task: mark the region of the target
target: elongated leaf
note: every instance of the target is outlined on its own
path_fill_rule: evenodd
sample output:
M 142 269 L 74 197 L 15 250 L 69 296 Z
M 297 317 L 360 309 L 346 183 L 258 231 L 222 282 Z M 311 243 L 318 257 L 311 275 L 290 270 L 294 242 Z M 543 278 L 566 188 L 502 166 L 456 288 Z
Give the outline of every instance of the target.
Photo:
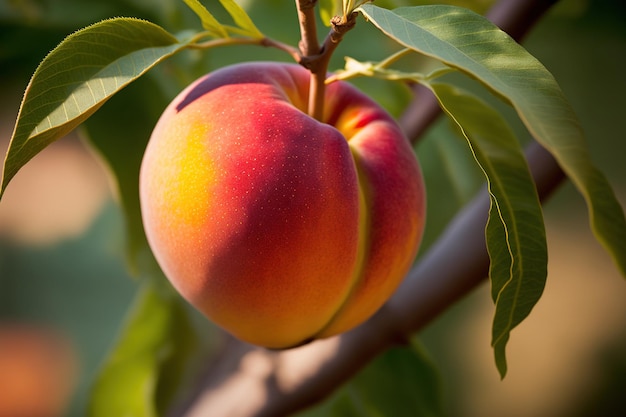
M 228 34 L 225 28 L 217 20 L 205 7 L 199 0 L 183 0 L 194 12 L 201 20 L 202 27 L 208 31 L 212 34 L 217 37 L 222 38 L 228 37 Z
M 180 298 L 148 283 L 141 288 L 129 316 L 129 320 L 116 346 L 110 354 L 98 376 L 92 391 L 88 411 L 88 417 L 130 416 L 137 417 L 155 417 L 163 415 L 163 409 L 168 405 L 160 403 L 157 394 L 170 400 L 175 392 L 163 392 L 162 384 L 170 389 L 176 386 L 184 372 L 185 360 L 193 350 L 195 340 Z M 160 379 L 163 372 L 167 372 L 168 378 L 179 379 L 166 381 Z M 178 372 L 174 372 L 172 367 L 176 367 Z
M 164 59 L 174 54 L 186 46 L 159 26 L 146 21 L 130 18 L 115 18 L 94 24 L 70 35 L 53 50 L 40 64 L 31 79 L 25 93 L 5 161 L 0 197 L 8 183 L 21 167 L 48 145 L 68 133 L 91 115 L 114 94 Z
M 445 0 L 446 5 L 452 5 L 469 9 L 474 11 L 480 14 L 484 14 L 492 7 L 496 0 Z M 414 6 L 423 5 L 428 5 L 441 4 L 445 2 L 438 0 L 412 0 L 410 4 Z M 398 4 L 394 7 L 402 6 L 402 4 Z
M 486 231 L 486 241 L 490 259 L 490 275 L 492 286 L 492 295 L 496 308 L 493 324 L 493 345 L 497 365 L 502 377 L 506 372 L 505 348 L 511 330 L 526 318 L 543 293 L 547 272 L 547 245 L 540 202 L 522 150 L 517 140 L 500 114 L 482 101 L 466 92 L 441 83 L 434 83 L 430 85 L 445 112 L 452 118 L 468 141 L 475 157 L 487 177 L 491 201 L 490 213 Z
M 234 0 L 219 0 L 222 5 L 227 11 L 233 19 L 236 24 L 241 28 L 245 30 L 247 35 L 257 38 L 264 38 L 263 34 L 257 28 L 243 8 L 237 4 Z
M 485 18 L 466 9 L 450 6 L 427 6 L 399 8 L 392 11 L 368 4 L 359 8 L 365 17 L 387 35 L 407 47 L 439 60 L 475 78 L 513 106 L 532 135 L 551 152 L 586 200 L 589 211 L 591 226 L 596 236 L 613 257 L 622 274 L 626 277 L 626 221 L 623 210 L 606 178 L 593 164 L 587 150 L 583 133 L 572 109 L 552 75 L 521 46 Z

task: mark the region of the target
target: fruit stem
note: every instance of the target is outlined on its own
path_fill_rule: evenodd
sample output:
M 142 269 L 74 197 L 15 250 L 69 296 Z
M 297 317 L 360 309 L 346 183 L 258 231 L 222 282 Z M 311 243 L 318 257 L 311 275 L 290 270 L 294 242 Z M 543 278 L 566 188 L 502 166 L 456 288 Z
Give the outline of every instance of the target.
M 323 113 L 324 81 L 324 77 L 319 75 L 317 70 L 308 66 L 303 63 L 307 57 L 320 56 L 320 47 L 317 38 L 317 32 L 315 20 L 315 6 L 318 0 L 296 0 L 296 5 L 298 13 L 298 18 L 300 26 L 301 38 L 299 45 L 301 56 L 300 63 L 307 67 L 311 72 L 309 91 L 308 114 L 318 120 L 321 120 Z
M 345 34 L 355 26 L 357 13 L 351 11 L 349 15 L 336 16 L 331 19 L 331 29 L 320 49 L 316 40 L 312 40 L 315 29 L 315 23 L 311 14 L 316 0 L 296 0 L 298 6 L 301 35 L 300 49 L 302 56 L 299 63 L 311 71 L 311 78 L 309 91 L 308 114 L 318 120 L 322 121 L 324 112 L 324 103 L 326 80 L 330 58 Z M 308 8 L 302 10 L 303 6 Z
M 316 90 L 312 99 L 310 97 L 310 106 L 312 102 L 313 109 L 312 114 L 316 119 L 321 120 L 323 116 L 324 108 L 324 100 L 326 83 L 325 83 L 331 56 L 343 38 L 344 34 L 355 26 L 357 13 L 353 11 L 348 17 L 344 16 L 336 16 L 331 19 L 331 29 L 324 42 L 320 51 L 319 60 L 315 66 L 316 72 L 314 73 L 316 81 Z

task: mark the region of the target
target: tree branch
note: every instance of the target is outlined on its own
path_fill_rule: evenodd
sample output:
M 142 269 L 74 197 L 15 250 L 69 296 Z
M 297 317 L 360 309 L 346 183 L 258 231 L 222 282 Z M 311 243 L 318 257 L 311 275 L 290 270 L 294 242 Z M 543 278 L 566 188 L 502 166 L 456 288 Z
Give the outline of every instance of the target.
M 372 359 L 406 335 L 415 333 L 485 280 L 489 263 L 485 245 L 484 229 L 489 209 L 489 198 L 485 189 L 453 219 L 444 232 L 407 276 L 401 287 L 383 308 L 363 325 L 340 336 L 314 342 L 298 348 L 277 352 L 251 346 L 230 338 L 210 365 L 207 373 L 199 385 L 200 389 L 190 401 L 172 414 L 193 417 L 209 416 L 256 417 L 284 416 L 319 402 L 354 375 Z M 501 0 L 488 15 L 502 28 L 518 40 L 554 2 L 542 0 Z M 564 175 L 550 154 L 534 142 L 527 150 L 528 162 L 542 202 L 563 181 Z M 401 121 L 408 136 L 417 140 L 439 114 L 439 108 L 434 98 L 428 98 L 421 89 L 417 89 L 416 99 Z

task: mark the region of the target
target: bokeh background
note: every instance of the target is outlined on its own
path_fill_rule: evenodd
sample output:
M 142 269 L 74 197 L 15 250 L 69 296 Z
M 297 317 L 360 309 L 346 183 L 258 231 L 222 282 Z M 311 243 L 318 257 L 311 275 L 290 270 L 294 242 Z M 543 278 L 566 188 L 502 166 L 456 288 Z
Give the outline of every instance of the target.
M 0 417 L 83 415 L 89 385 L 118 333 L 137 287 L 124 264 L 124 223 L 106 167 L 76 132 L 48 147 L 17 174 L 0 203 Z M 445 391 L 444 403 L 451 415 L 529 417 L 626 416 L 626 283 L 589 230 L 585 203 L 570 184 L 563 185 L 545 207 L 549 249 L 549 275 L 544 295 L 528 319 L 513 331 L 508 347 L 509 373 L 502 382 L 494 366 L 490 344 L 492 306 L 487 283 L 447 311 L 422 333 L 421 338 L 440 370 Z M 555 75 L 586 131 L 592 156 L 615 188 L 622 205 L 626 207 L 626 83 L 623 76 L 626 63 L 626 4 L 621 0 L 561 0 L 527 37 L 523 44 Z M 0 155 L 6 151 L 25 86 L 39 61 L 68 33 L 101 19 L 120 15 L 145 17 L 173 30 L 194 22 L 181 1 L 161 1 L 158 7 L 148 0 L 105 1 L 0 0 Z M 35 382 L 40 396 L 30 397 L 29 406 L 42 408 L 35 414 L 1 414 L 14 403 Z M 441 120 L 418 149 L 423 158 L 437 151 L 437 137 L 447 122 Z M 258 24 L 268 35 L 287 40 L 295 27 L 272 24 L 269 20 Z M 450 190 L 427 178 L 432 199 L 443 202 Z M 456 190 L 457 200 L 469 198 L 478 185 L 469 184 Z M 223 52 L 211 65 L 238 60 L 240 56 Z M 241 3 L 253 8 L 259 3 L 249 0 Z M 279 0 L 266 2 L 273 8 L 282 4 Z M 273 53 L 261 51 L 258 56 L 271 58 Z M 29 383 L 29 371 L 38 376 Z M 426 173 L 430 161 L 422 160 Z M 348 46 L 340 51 L 353 55 Z M 520 140 L 527 134 L 519 130 Z

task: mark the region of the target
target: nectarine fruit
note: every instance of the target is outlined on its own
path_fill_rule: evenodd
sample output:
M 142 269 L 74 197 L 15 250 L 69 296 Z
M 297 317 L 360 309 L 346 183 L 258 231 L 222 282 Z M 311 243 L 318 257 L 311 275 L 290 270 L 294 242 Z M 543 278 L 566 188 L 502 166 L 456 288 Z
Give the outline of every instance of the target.
M 425 194 L 420 168 L 410 144 L 392 117 L 372 100 L 345 81 L 327 85 L 323 121 L 307 116 L 310 72 L 297 65 L 255 62 L 225 67 L 195 81 L 168 106 L 155 127 L 145 153 L 140 174 L 140 202 L 147 239 L 162 270 L 182 296 L 214 322 L 242 340 L 270 348 L 287 348 L 352 329 L 376 312 L 396 289 L 415 257 L 424 226 Z

